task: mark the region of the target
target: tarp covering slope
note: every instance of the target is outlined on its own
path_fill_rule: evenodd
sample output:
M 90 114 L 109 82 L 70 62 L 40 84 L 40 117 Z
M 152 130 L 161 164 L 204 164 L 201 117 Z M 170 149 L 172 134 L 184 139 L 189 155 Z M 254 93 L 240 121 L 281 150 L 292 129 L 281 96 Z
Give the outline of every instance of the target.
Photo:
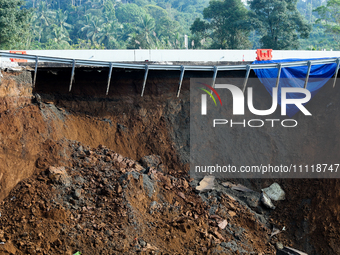
M 334 74 L 336 70 L 336 62 L 331 64 L 322 64 L 312 65 L 311 68 L 307 88 L 311 93 L 311 97 L 313 98 L 319 90 Z M 278 103 L 281 104 L 281 87 L 295 87 L 304 88 L 304 85 L 308 69 L 308 66 L 296 66 L 294 67 L 285 67 L 281 69 L 281 73 L 279 86 L 278 91 Z M 276 81 L 278 70 L 278 68 L 270 68 L 266 69 L 253 69 L 256 75 L 269 93 L 272 95 L 272 88 L 276 86 Z M 321 59 L 284 59 L 282 60 L 278 60 L 256 61 L 252 64 L 278 63 L 302 61 L 317 60 Z M 296 114 L 300 110 L 294 105 L 289 104 L 286 109 L 287 115 L 291 117 Z M 286 98 L 304 98 L 306 95 L 299 93 L 289 93 Z

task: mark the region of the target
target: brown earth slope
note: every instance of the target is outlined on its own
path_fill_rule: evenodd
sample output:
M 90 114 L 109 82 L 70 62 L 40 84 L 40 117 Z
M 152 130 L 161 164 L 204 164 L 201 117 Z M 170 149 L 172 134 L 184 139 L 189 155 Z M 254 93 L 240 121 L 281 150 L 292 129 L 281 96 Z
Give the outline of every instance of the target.
M 276 203 L 276 210 L 272 211 L 264 208 L 258 201 L 260 189 L 269 185 L 275 180 L 233 180 L 242 183 L 255 190 L 250 194 L 240 193 L 221 186 L 220 181 L 216 181 L 216 189 L 205 193 L 197 194 L 194 187 L 199 183 L 188 176 L 189 118 L 189 79 L 185 78 L 181 98 L 175 98 L 178 84 L 178 76 L 165 77 L 163 73 L 151 75 L 144 98 L 139 97 L 143 72 L 121 73 L 114 76 L 109 96 L 104 98 L 106 74 L 97 80 L 90 79 L 91 73 L 84 70 L 81 76 L 77 75 L 72 94 L 67 93 L 69 78 L 66 70 L 55 73 L 40 72 L 33 97 L 30 74 L 25 73 L 3 73 L 0 89 L 0 177 L 1 193 L 0 242 L 0 249 L 3 254 L 72 254 L 77 251 L 87 254 L 124 254 L 128 253 L 191 254 L 275 254 L 275 244 L 279 241 L 312 254 L 339 254 L 338 241 L 340 234 L 338 211 L 339 203 L 338 181 L 332 180 L 276 180 L 286 192 L 286 200 Z M 338 95 L 340 90 L 325 88 L 319 100 L 331 112 L 338 110 L 336 102 L 329 107 L 326 98 Z M 157 163 L 151 170 L 144 164 L 143 170 L 136 161 L 150 154 L 159 155 L 161 164 Z M 270 238 L 273 226 L 286 230 Z M 228 223 L 222 231 L 217 225 L 225 219 Z M 60 170 L 59 174 L 50 174 L 54 167 Z
M 270 242 L 268 225 L 264 219 L 260 220 L 257 214 L 225 192 L 220 191 L 211 193 L 201 194 L 206 202 L 198 195 L 185 178 L 175 178 L 164 173 L 158 156 L 145 157 L 141 162 L 145 167 L 102 146 L 91 149 L 77 142 L 65 141 L 55 145 L 64 148 L 68 157 L 68 167 L 55 162 L 56 167 L 50 166 L 46 170 L 23 181 L 13 189 L 0 207 L 2 214 L 0 220 L 0 241 L 5 243 L 0 249 L 5 254 L 72 254 L 79 250 L 84 254 L 221 254 L 274 254 L 275 249 Z M 222 219 L 228 224 L 222 228 L 217 225 Z

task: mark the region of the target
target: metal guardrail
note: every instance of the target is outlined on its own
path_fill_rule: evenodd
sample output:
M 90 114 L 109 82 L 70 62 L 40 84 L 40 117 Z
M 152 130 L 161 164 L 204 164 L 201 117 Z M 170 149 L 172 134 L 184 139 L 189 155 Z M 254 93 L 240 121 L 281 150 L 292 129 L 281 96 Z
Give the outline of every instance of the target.
M 181 89 L 185 71 L 206 71 L 213 72 L 213 78 L 212 87 L 214 87 L 218 71 L 246 70 L 246 74 L 243 86 L 243 92 L 245 92 L 249 76 L 251 70 L 258 69 L 278 68 L 276 87 L 278 87 L 282 68 L 287 67 L 304 66 L 308 66 L 308 69 L 304 87 L 307 87 L 310 71 L 312 65 L 337 63 L 337 65 L 333 87 L 335 86 L 337 76 L 340 65 L 340 58 L 332 58 L 303 61 L 288 62 L 259 64 L 237 65 L 217 65 L 213 66 L 209 65 L 171 65 L 149 64 L 131 64 L 102 61 L 97 61 L 76 59 L 72 59 L 51 57 L 32 55 L 19 55 L 14 53 L 0 52 L 0 57 L 17 58 L 35 61 L 35 70 L 33 84 L 33 88 L 35 85 L 38 66 L 38 62 L 47 62 L 72 65 L 72 71 L 69 89 L 71 91 L 76 66 L 106 67 L 109 68 L 109 72 L 106 95 L 108 95 L 113 68 L 131 69 L 138 70 L 145 70 L 143 85 L 141 96 L 144 95 L 145 88 L 149 70 L 180 71 L 180 78 L 177 97 L 179 97 Z

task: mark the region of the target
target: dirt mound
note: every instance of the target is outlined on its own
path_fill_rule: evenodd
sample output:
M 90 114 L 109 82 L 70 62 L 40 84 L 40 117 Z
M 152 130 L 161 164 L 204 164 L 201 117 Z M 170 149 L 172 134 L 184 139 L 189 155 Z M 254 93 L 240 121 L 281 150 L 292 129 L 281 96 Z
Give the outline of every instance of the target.
M 72 254 L 79 250 L 84 254 L 113 254 L 117 253 L 132 254 L 138 253 L 175 254 L 258 254 L 262 252 L 266 254 L 273 254 L 275 250 L 268 235 L 270 231 L 265 223 L 259 220 L 257 214 L 220 189 L 198 195 L 186 178 L 176 178 L 164 173 L 157 157 L 154 166 L 145 168 L 137 162 L 121 155 L 103 146 L 91 149 L 77 142 L 65 142 L 61 145 L 71 153 L 68 166 L 62 165 L 49 166 L 46 170 L 18 184 L 0 206 L 0 241 L 7 245 L 0 248 L 8 254 Z M 219 228 L 219 223 L 225 220 L 226 225 Z
M 119 152 L 123 155 L 136 159 L 155 153 L 161 157 L 171 169 L 178 168 L 172 175 L 183 175 L 187 168 L 181 155 L 187 154 L 187 148 L 174 141 L 174 137 L 187 136 L 189 132 L 183 133 L 183 120 L 185 123 L 185 110 L 189 100 L 171 100 L 160 97 L 146 97 L 142 100 L 139 95 L 129 96 L 117 96 L 105 99 L 91 99 L 87 96 L 83 97 L 72 97 L 63 96 L 55 97 L 48 94 L 38 94 L 32 95 L 32 86 L 30 76 L 25 72 L 21 74 L 4 72 L 0 88 L 0 162 L 2 166 L 0 177 L 0 200 L 6 197 L 11 189 L 20 181 L 31 176 L 35 172 L 40 171 L 42 162 L 53 163 L 54 158 L 59 159 L 64 157 L 66 152 L 61 148 L 55 148 L 52 141 L 58 141 L 64 138 L 81 142 L 89 146 L 95 147 L 103 143 L 109 148 Z M 179 155 L 177 151 L 184 152 Z

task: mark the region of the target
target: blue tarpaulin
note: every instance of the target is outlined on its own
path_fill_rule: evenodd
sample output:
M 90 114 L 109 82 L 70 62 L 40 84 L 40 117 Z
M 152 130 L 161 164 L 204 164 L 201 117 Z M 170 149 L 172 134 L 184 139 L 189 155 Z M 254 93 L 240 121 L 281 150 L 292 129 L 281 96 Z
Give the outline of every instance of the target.
M 311 93 L 311 98 L 313 98 L 319 90 L 335 73 L 337 64 L 333 63 L 331 64 L 322 64 L 312 65 L 311 68 L 307 88 Z M 281 87 L 293 87 L 304 88 L 305 79 L 307 74 L 308 66 L 296 66 L 294 67 L 282 67 L 281 72 L 280 81 L 278 91 L 278 103 L 281 104 Z M 278 72 L 278 68 L 270 68 L 266 69 L 253 69 L 256 75 L 269 93 L 272 95 L 272 88 L 276 86 L 276 80 Z M 256 61 L 252 64 L 278 63 L 287 62 L 303 61 L 316 60 L 320 59 L 285 59 L 281 60 Z M 288 104 L 286 109 L 287 115 L 291 117 L 296 114 L 300 110 L 294 105 Z M 287 98 L 303 98 L 306 96 L 301 93 L 288 93 Z

